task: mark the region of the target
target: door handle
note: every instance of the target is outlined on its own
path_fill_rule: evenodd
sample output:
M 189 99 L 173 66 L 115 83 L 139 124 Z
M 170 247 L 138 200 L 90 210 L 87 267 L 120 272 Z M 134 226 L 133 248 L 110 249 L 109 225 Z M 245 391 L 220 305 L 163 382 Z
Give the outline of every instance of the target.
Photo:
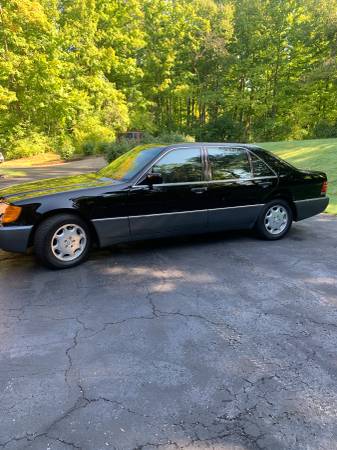
M 191 188 L 191 192 L 195 193 L 196 194 L 201 194 L 206 192 L 207 191 L 207 187 L 198 187 L 196 188 Z
M 132 191 L 148 191 L 150 190 L 150 186 L 148 185 L 135 185 L 137 186 L 132 186 Z
M 272 185 L 274 183 L 271 181 L 265 181 L 261 182 L 258 182 L 257 184 L 264 188 L 266 188 Z

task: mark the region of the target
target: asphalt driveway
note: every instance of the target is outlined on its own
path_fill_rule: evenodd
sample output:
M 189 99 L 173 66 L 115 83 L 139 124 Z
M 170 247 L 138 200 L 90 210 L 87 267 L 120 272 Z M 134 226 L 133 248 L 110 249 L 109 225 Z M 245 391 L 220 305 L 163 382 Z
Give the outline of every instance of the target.
M 11 168 L 11 177 L 0 178 L 0 189 L 16 183 L 22 183 L 34 181 L 45 178 L 53 178 L 96 171 L 104 167 L 107 163 L 104 158 L 98 157 L 88 157 L 80 160 L 57 164 L 52 164 L 39 166 L 25 167 L 19 167 Z M 0 176 L 4 171 L 0 164 Z
M 337 218 L 321 215 L 295 225 L 287 238 L 276 242 L 259 241 L 251 233 L 234 233 L 124 245 L 92 253 L 89 261 L 80 267 L 60 272 L 48 271 L 38 266 L 31 255 L 0 254 L 0 448 L 46 450 L 76 449 L 95 450 L 110 448 L 121 450 L 184 449 L 307 449 L 337 449 Z

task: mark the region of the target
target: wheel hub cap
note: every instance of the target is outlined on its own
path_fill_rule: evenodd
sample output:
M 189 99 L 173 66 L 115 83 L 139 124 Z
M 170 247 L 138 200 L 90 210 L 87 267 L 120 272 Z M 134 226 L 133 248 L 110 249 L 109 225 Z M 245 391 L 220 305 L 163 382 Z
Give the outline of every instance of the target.
M 275 235 L 279 234 L 283 232 L 287 226 L 288 222 L 288 215 L 287 211 L 283 206 L 279 205 L 274 206 L 270 207 L 265 216 L 265 226 L 268 232 Z
M 86 233 L 81 226 L 74 224 L 67 224 L 59 228 L 55 233 L 52 239 L 51 246 L 54 256 L 58 259 L 62 261 L 71 261 L 81 256 L 86 247 L 87 241 Z

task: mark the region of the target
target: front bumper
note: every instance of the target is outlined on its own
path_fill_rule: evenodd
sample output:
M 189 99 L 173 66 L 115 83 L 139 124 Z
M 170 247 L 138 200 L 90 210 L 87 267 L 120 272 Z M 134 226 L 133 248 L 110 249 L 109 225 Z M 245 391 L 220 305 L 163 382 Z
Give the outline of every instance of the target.
M 23 253 L 27 250 L 31 233 L 33 226 L 0 226 L 0 249 L 10 252 L 16 252 Z
M 296 219 L 297 221 L 305 219 L 311 217 L 320 213 L 324 211 L 327 207 L 329 203 L 329 197 L 318 197 L 320 198 L 304 199 L 306 200 L 295 201 L 296 213 Z

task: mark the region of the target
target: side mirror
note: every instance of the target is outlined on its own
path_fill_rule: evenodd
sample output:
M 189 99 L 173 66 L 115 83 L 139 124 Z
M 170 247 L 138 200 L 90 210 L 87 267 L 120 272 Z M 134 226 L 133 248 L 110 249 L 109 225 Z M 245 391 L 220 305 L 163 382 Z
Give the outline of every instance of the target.
M 145 179 L 145 183 L 149 186 L 151 187 L 152 186 L 155 184 L 162 184 L 163 180 L 162 175 L 158 173 L 148 173 Z

